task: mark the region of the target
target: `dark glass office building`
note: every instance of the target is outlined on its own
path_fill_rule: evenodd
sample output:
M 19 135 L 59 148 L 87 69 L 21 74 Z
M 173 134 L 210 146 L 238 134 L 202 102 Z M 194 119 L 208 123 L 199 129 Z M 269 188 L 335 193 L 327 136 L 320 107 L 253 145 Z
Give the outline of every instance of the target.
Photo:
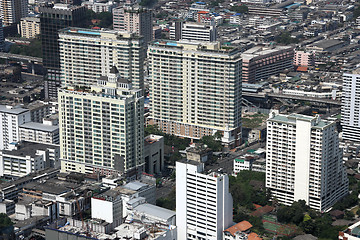
M 84 27 L 85 21 L 85 16 L 86 8 L 83 6 L 76 6 L 64 4 L 57 4 L 53 5 L 47 5 L 40 7 L 41 17 L 40 16 L 42 44 L 43 66 L 47 69 L 47 73 L 45 77 L 45 99 L 57 98 L 57 90 L 61 83 L 60 74 L 60 60 L 59 53 L 58 34 L 58 30 L 68 27 Z

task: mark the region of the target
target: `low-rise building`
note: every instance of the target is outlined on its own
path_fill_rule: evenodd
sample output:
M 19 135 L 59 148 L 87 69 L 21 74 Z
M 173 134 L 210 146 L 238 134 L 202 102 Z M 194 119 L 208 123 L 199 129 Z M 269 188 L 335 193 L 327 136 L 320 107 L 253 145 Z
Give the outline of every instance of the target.
M 26 38 L 34 38 L 38 35 L 40 34 L 40 18 L 36 17 L 24 17 L 26 18 L 22 18 L 18 27 L 18 31 L 20 35 L 21 33 L 21 37 Z
M 95 12 L 96 13 L 106 12 L 110 12 L 111 13 L 114 8 L 117 7 L 117 3 L 113 1 L 105 1 L 91 0 L 89 1 L 83 1 L 81 5 L 86 7 L 86 8 Z
M 99 195 L 92 197 L 91 202 L 91 217 L 97 219 L 101 219 L 111 224 L 115 227 L 119 226 L 122 222 L 122 201 L 121 194 L 117 191 L 111 189 Z
M 207 24 L 197 23 L 188 22 L 186 23 L 181 22 L 177 22 L 172 25 L 174 26 L 169 27 L 170 31 L 170 39 L 177 40 L 199 41 L 212 42 L 216 41 L 217 37 L 217 31 L 215 26 Z
M 160 174 L 164 168 L 164 140 L 162 136 L 154 135 L 150 135 L 146 137 L 145 136 L 144 147 L 144 152 L 145 172 L 149 174 Z
M 359 221 L 354 224 L 348 227 L 346 230 L 342 231 L 339 232 L 339 240 L 360 240 L 360 235 L 359 237 L 360 229 L 360 221 Z
M 284 69 L 290 69 L 294 66 L 292 64 L 293 62 L 294 52 L 292 47 L 286 46 L 267 47 L 261 46 L 257 46 L 246 51 L 241 55 L 243 60 L 242 69 L 242 81 L 245 82 L 252 83 L 257 82 L 261 80 L 265 80 L 271 76 L 281 73 Z
M 20 141 L 28 141 L 47 144 L 59 144 L 59 126 L 47 124 L 47 122 L 43 123 L 33 122 L 28 122 L 19 126 L 20 137 Z
M 9 150 L 4 150 L 0 151 L 0 176 L 10 178 L 15 178 L 22 177 L 30 173 L 37 172 L 46 168 L 60 166 L 59 159 L 59 146 L 55 145 L 22 141 L 18 144 L 13 145 L 13 148 Z

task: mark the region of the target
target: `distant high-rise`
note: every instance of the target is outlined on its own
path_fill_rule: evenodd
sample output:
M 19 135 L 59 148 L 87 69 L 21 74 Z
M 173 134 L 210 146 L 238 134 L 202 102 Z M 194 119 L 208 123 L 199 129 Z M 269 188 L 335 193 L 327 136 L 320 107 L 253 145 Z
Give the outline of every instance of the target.
M 63 86 L 90 86 L 96 83 L 97 79 L 108 74 L 112 66 L 116 66 L 122 78 L 129 80 L 134 88 L 144 89 L 144 78 L 143 74 L 144 69 L 145 49 L 143 38 L 135 34 L 110 30 L 98 30 L 74 28 L 67 28 L 59 31 L 59 36 L 61 71 L 61 82 Z
M 139 171 L 143 171 L 144 161 L 143 157 L 144 145 L 144 102 L 143 91 L 140 89 L 133 89 L 128 80 L 121 77 L 115 66 L 110 71 L 107 77 L 103 76 L 98 80 L 97 84 L 87 88 L 86 87 L 80 88 L 67 86 L 59 89 L 59 93 L 58 97 L 59 107 L 60 145 L 61 169 L 62 172 L 71 172 L 90 173 L 99 172 L 103 174 L 109 174 L 116 173 L 123 174 L 127 177 L 134 176 Z
M 335 122 L 322 120 L 320 117 L 315 117 L 296 114 L 286 115 L 271 113 L 271 117 L 267 120 L 267 142 L 266 165 L 266 186 L 270 191 L 273 198 L 286 205 L 291 205 L 294 201 L 305 200 L 310 207 L 319 211 L 323 211 L 327 210 L 334 204 L 348 193 L 348 181 L 345 169 L 342 160 L 342 154 L 339 148 L 339 139 Z
M 189 22 L 187 23 L 179 22 L 175 22 L 170 28 L 170 39 L 175 40 L 180 40 L 199 41 L 212 42 L 216 41 L 217 37 L 217 32 L 216 27 L 215 25 L 211 25 L 198 23 L 193 23 Z
M 204 169 L 204 164 L 199 162 L 185 160 L 176 162 L 176 214 L 177 236 L 177 240 L 198 239 L 217 240 L 222 239 L 223 231 L 231 226 L 233 218 L 233 200 L 229 190 L 229 181 L 228 176 L 216 173 L 209 174 L 209 175 L 202 173 Z
M 158 125 L 163 132 L 189 138 L 198 139 L 204 136 L 213 134 L 218 131 L 222 134 L 222 143 L 231 148 L 239 144 L 241 139 L 241 59 L 239 49 L 230 47 L 222 47 L 219 42 L 209 43 L 204 42 L 164 41 L 151 43 L 148 48 L 148 57 L 149 63 L 151 111 L 148 123 Z
M 28 0 L 0 0 L 0 16 L 3 20 L 3 25 L 8 26 L 10 25 L 19 23 L 21 18 L 26 17 L 27 17 L 28 13 Z
M 114 30 L 121 31 L 125 31 L 137 34 L 143 36 L 146 44 L 151 41 L 152 41 L 153 37 L 153 24 L 152 11 L 148 9 L 135 7 L 118 7 L 113 10 L 113 26 Z
M 355 142 L 360 144 L 360 94 L 359 90 L 360 88 L 360 71 L 358 69 L 352 73 L 343 73 L 343 84 L 342 107 L 342 111 L 341 113 L 342 117 L 341 122 L 343 134 L 342 137 L 343 139 Z
M 46 6 L 40 7 L 41 17 L 40 16 L 41 35 L 42 43 L 43 65 L 47 70 L 47 73 L 45 79 L 45 98 L 48 99 L 57 97 L 57 90 L 61 83 L 60 78 L 60 60 L 59 51 L 58 34 L 58 30 L 71 26 L 82 26 L 84 23 L 85 11 L 86 11 L 85 7 L 67 5 L 65 4 L 56 4 L 53 6 Z
M 4 36 L 4 32 L 2 20 L 0 17 L 0 52 L 3 51 L 4 51 L 5 43 Z
M 20 125 L 31 121 L 31 115 L 29 110 L 16 106 L 17 107 L 10 106 L 0 105 L 0 150 L 4 150 L 10 149 L 11 145 L 19 141 L 20 141 L 20 136 L 19 127 Z

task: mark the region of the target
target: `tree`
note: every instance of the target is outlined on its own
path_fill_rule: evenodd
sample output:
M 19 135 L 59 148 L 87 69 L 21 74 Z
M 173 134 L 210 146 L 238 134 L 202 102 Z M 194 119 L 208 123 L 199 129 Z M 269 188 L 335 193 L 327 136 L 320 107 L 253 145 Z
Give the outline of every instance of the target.
M 241 5 L 237 6 L 233 6 L 229 9 L 232 11 L 236 11 L 235 12 L 243 14 L 243 13 L 247 13 L 248 11 L 248 7 L 245 5 Z
M 275 41 L 279 43 L 286 44 L 296 43 L 299 41 L 296 39 L 291 37 L 291 34 L 287 31 L 282 32 L 279 36 L 275 37 Z
M 222 149 L 222 147 L 221 140 L 218 140 L 218 136 L 203 136 L 200 140 L 200 142 L 204 144 L 208 147 L 214 151 L 221 151 Z
M 37 36 L 37 37 L 31 40 L 29 45 L 21 45 L 13 44 L 11 47 L 9 52 L 13 54 L 18 54 L 28 56 L 37 57 L 41 58 L 42 56 L 42 47 L 41 40 L 39 36 Z
M 0 213 L 0 228 L 8 227 L 9 226 L 13 225 L 13 224 L 10 218 L 4 213 Z
M 358 17 L 360 16 L 360 6 L 356 8 L 353 12 L 353 18 L 354 20 Z

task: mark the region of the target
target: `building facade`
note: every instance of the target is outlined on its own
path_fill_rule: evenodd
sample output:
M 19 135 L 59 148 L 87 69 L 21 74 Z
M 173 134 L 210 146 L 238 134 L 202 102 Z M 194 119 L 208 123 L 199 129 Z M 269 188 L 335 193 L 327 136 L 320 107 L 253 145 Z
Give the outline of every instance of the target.
M 96 13 L 106 12 L 110 12 L 111 13 L 113 9 L 117 6 L 117 5 L 118 4 L 112 1 L 104 2 L 99 2 L 91 0 L 92 1 L 85 1 L 81 3 L 81 5 L 86 7 L 86 8 L 95 12 Z
M 71 172 L 90 173 L 99 172 L 103 174 L 119 173 L 128 176 L 134 176 L 138 171 L 142 170 L 143 165 L 144 131 L 144 99 L 141 89 L 133 89 L 130 83 L 125 79 L 121 78 L 119 73 L 114 66 L 108 76 L 99 78 L 97 85 L 82 90 L 71 87 L 61 88 L 59 91 L 59 123 L 60 130 L 61 172 Z
M 4 51 L 5 43 L 4 33 L 3 22 L 1 18 L 0 21 L 0 52 Z
M 267 122 L 267 141 L 266 164 L 266 186 L 271 192 L 272 197 L 277 199 L 281 203 L 287 205 L 291 205 L 294 201 L 305 200 L 310 207 L 319 211 L 323 211 L 327 210 L 334 204 L 343 197 L 348 194 L 348 179 L 342 161 L 342 155 L 339 145 L 339 140 L 335 122 L 321 120 L 319 116 L 315 117 L 296 114 L 286 115 L 278 115 L 272 113 Z
M 57 90 L 60 86 L 61 82 L 60 77 L 60 54 L 58 40 L 58 30 L 71 26 L 82 26 L 84 23 L 85 11 L 86 11 L 85 7 L 68 5 L 66 4 L 56 4 L 53 6 L 44 6 L 39 9 L 41 13 L 40 20 L 41 31 L 43 66 L 47 69 L 47 73 L 45 77 L 45 98 L 48 99 L 57 97 Z
M 4 150 L 10 149 L 11 145 L 19 141 L 20 139 L 19 127 L 20 125 L 30 121 L 30 110 L 16 106 L 15 107 L 11 106 L 0 105 L 0 150 Z
M 359 113 L 360 109 L 359 105 L 360 101 L 359 98 L 360 94 L 358 90 L 360 86 L 360 71 L 355 71 L 352 73 L 343 73 L 343 86 L 341 116 L 342 116 L 341 121 L 342 129 L 343 133 L 342 137 L 344 140 L 348 140 L 353 142 L 360 143 L 360 138 L 359 134 L 360 130 L 360 118 Z
M 283 46 L 279 46 L 272 48 L 257 46 L 246 51 L 241 55 L 243 60 L 242 71 L 242 76 L 243 82 L 253 83 L 258 81 L 265 80 L 269 77 L 273 75 L 281 73 L 284 69 L 292 69 L 293 66 L 294 52 L 292 47 Z
M 164 169 L 164 140 L 163 136 L 155 135 L 150 135 L 145 137 L 144 146 L 144 152 L 145 172 L 152 175 L 155 174 L 160 174 Z
M 34 122 L 28 122 L 19 126 L 20 141 L 27 141 L 40 143 L 49 144 L 59 144 L 59 126 L 53 125 Z
M 314 66 L 315 62 L 314 61 L 315 54 L 312 52 L 299 51 L 295 51 L 294 58 L 294 65 L 297 66 L 306 66 L 306 67 L 310 66 Z
M 222 141 L 226 146 L 233 147 L 239 144 L 241 136 L 241 57 L 237 48 L 222 48 L 219 42 L 212 43 L 163 41 L 165 42 L 154 42 L 149 45 L 148 51 L 150 82 L 151 113 L 148 123 L 158 125 L 163 132 L 189 138 L 198 139 L 206 135 L 211 135 L 218 131 L 222 133 Z
M 152 11 L 148 9 L 135 7 L 120 7 L 113 10 L 113 29 L 117 31 L 124 31 L 132 33 L 135 33 L 144 37 L 145 44 L 153 40 L 153 24 Z
M 61 80 L 62 86 L 71 86 L 88 87 L 96 83 L 101 76 L 107 76 L 112 66 L 116 66 L 122 78 L 129 80 L 134 88 L 144 89 L 144 67 L 143 65 L 146 53 L 143 38 L 134 34 L 109 30 L 104 31 L 100 30 L 96 30 L 75 28 L 67 28 L 59 32 L 60 57 L 61 69 Z
M 21 142 L 9 150 L 4 150 L 0 151 L 0 176 L 7 178 L 17 178 L 25 176 L 31 173 L 37 172 L 46 168 L 53 167 L 59 167 L 59 146 L 57 145 L 45 144 L 29 142 Z
M 19 23 L 21 18 L 26 17 L 27 17 L 28 13 L 28 0 L 0 0 L 0 17 L 2 20 L 4 25 L 7 26 Z
M 174 40 L 178 40 L 199 41 L 212 42 L 216 41 L 217 37 L 217 34 L 216 27 L 213 25 L 194 23 L 189 23 L 177 22 L 172 25 L 174 26 L 169 27 L 170 31 L 170 39 Z
M 215 173 L 208 175 L 202 173 L 204 169 L 204 164 L 198 162 L 185 160 L 176 163 L 176 214 L 177 236 L 177 240 L 196 239 L 202 239 L 215 240 L 222 239 L 223 231 L 232 225 L 233 209 L 233 200 L 229 190 L 229 181 L 228 176 Z
M 20 22 L 18 31 L 21 35 L 21 37 L 31 39 L 29 38 L 34 38 L 38 35 L 40 34 L 40 18 L 34 17 L 25 17 L 27 18 L 22 18 Z

